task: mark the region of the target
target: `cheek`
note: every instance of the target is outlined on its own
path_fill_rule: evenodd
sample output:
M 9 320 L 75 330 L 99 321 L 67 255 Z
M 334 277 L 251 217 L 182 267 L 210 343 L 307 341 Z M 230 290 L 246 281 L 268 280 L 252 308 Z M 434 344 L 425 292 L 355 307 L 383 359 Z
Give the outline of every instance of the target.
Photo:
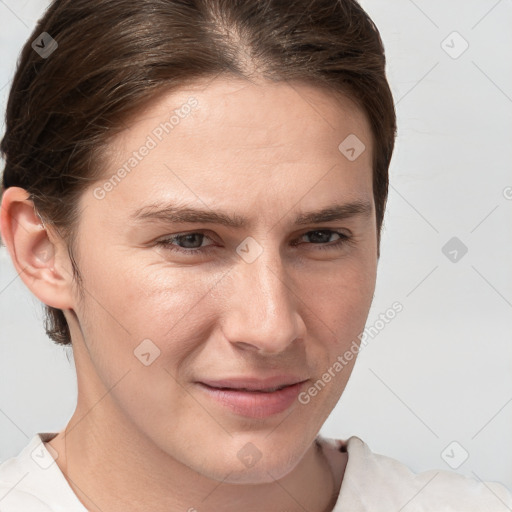
M 220 316 L 229 314 L 230 296 L 237 284 L 225 267 L 221 269 L 206 265 L 179 267 L 161 261 L 144 262 L 143 256 L 132 260 L 121 254 L 108 256 L 101 261 L 93 261 L 96 256 L 90 256 L 86 264 L 93 272 L 87 273 L 85 282 L 88 312 L 87 335 L 91 346 L 104 339 L 97 351 L 97 358 L 104 369 L 129 367 L 140 364 L 134 353 L 144 340 L 152 358 L 175 371 L 194 355 L 215 328 Z M 307 270 L 290 271 L 291 290 L 300 298 L 296 305 L 311 335 L 316 338 L 323 330 L 322 340 L 330 340 L 328 352 L 339 350 L 341 346 L 351 342 L 364 327 L 373 296 L 375 281 L 376 263 L 367 252 L 336 262 L 316 262 Z M 107 263 L 109 259 L 119 264 Z
M 159 338 L 173 330 L 180 329 L 188 322 L 190 312 L 197 308 L 201 308 L 202 299 L 216 286 L 217 281 L 222 278 L 222 272 L 214 272 L 196 267 L 174 267 L 162 261 L 143 262 L 144 258 L 140 257 L 137 262 L 127 261 L 124 266 L 116 264 L 89 277 L 87 286 L 94 291 L 95 297 L 112 315 L 109 320 L 112 324 L 113 317 L 135 339 L 143 339 L 152 335 Z
M 313 276 L 301 285 L 301 297 L 310 308 L 326 325 L 335 334 L 337 342 L 342 343 L 355 334 L 355 331 L 363 330 L 373 298 L 376 276 L 376 265 L 362 259 L 358 260 L 353 259 L 346 262 L 340 262 L 334 270 Z
M 87 259 L 80 262 L 84 278 L 85 300 L 77 312 L 87 345 L 97 371 L 106 385 L 111 385 L 128 370 L 147 369 L 138 357 L 149 352 L 149 359 L 159 363 L 165 361 L 168 366 L 178 366 L 183 359 L 193 351 L 201 339 L 205 339 L 210 312 L 204 304 L 211 304 L 206 298 L 221 276 L 205 272 L 199 273 L 197 269 L 172 267 L 161 262 L 145 264 L 142 257 L 135 261 L 124 256 L 105 253 L 102 261 L 95 261 L 100 255 L 87 255 Z M 162 378 L 172 378 L 162 374 Z

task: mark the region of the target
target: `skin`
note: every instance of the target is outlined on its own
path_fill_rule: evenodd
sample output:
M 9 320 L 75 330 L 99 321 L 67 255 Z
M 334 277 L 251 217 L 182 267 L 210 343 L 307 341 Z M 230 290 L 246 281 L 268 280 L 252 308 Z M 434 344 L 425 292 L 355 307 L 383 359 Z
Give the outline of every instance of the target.
M 251 82 L 222 77 L 157 97 L 110 145 L 104 176 L 107 180 L 139 148 L 156 126 L 193 95 L 199 104 L 135 168 L 100 201 L 92 190 L 105 182 L 94 183 L 81 195 L 77 261 L 84 280 L 84 300 L 79 299 L 65 245 L 50 226 L 43 227 L 23 189 L 12 187 L 4 193 L 1 215 L 1 232 L 17 271 L 31 292 L 46 304 L 63 310 L 71 329 L 78 384 L 78 405 L 66 429 L 48 444 L 58 453 L 57 463 L 80 500 L 89 511 L 296 511 L 325 511 L 333 509 L 332 493 L 338 494 L 347 458 L 341 452 L 330 466 L 315 447 L 315 437 L 345 389 L 355 357 L 306 405 L 295 401 L 287 411 L 262 419 L 244 418 L 213 401 L 194 382 L 202 378 L 216 379 L 242 375 L 294 374 L 316 383 L 363 330 L 373 297 L 378 259 L 372 180 L 372 134 L 366 117 L 350 100 L 302 83 Z M 130 223 L 128 217 L 138 208 L 156 200 L 171 201 L 177 199 L 200 207 L 247 216 L 251 224 L 243 229 L 213 224 Z M 372 214 L 301 226 L 292 224 L 296 214 L 358 199 L 371 202 Z M 207 235 L 180 245 L 183 249 L 216 245 L 214 250 L 201 256 L 176 253 L 155 242 L 171 235 L 196 232 Z M 349 161 L 337 147 L 350 134 L 356 134 L 367 148 L 355 161 Z M 149 366 L 143 365 L 133 352 L 145 338 L 152 340 L 161 353 Z M 235 250 L 248 235 L 258 242 L 263 252 L 249 265 Z M 262 455 L 251 468 L 242 464 L 237 452 L 250 441 Z M 321 247 L 339 240 L 334 230 L 353 236 L 352 242 L 321 251 Z M 333 230 L 315 239 L 312 230 Z

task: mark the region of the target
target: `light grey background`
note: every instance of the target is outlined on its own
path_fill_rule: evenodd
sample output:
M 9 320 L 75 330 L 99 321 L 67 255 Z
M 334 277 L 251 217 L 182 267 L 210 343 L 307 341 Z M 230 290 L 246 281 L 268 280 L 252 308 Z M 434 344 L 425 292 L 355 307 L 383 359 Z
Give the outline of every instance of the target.
M 390 173 L 391 186 L 384 227 L 376 293 L 366 326 L 370 326 L 398 300 L 404 309 L 372 338 L 361 352 L 348 387 L 321 431 L 327 437 L 345 438 L 357 434 L 375 451 L 400 460 L 417 472 L 433 468 L 451 470 L 478 479 L 500 481 L 512 489 L 512 181 L 512 30 L 512 0 L 361 0 L 382 33 L 388 60 L 388 77 L 395 97 L 399 131 Z M 68 350 L 56 346 L 44 335 L 41 303 L 30 294 L 15 271 L 5 248 L 0 248 L 0 461 L 19 452 L 36 432 L 61 430 L 74 410 L 76 391 L 73 362 Z M 48 2 L 40 0 L 0 0 L 0 107 L 3 112 L 18 52 Z M 441 249 L 454 236 L 469 249 L 453 263 Z M 466 454 L 470 457 L 456 469 L 449 467 Z M 467 41 L 469 48 L 459 56 Z

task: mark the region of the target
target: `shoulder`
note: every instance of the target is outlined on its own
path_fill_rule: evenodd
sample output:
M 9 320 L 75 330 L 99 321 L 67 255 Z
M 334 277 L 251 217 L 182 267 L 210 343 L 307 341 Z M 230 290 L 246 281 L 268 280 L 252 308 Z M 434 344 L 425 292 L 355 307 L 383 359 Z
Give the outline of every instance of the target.
M 42 439 L 38 433 L 29 442 L 17 456 L 8 459 L 0 463 L 0 512 L 53 512 L 46 499 L 46 493 L 51 490 L 46 488 L 52 483 L 52 470 L 48 470 L 54 461 L 42 443 Z M 41 434 L 48 436 L 49 434 Z
M 373 452 L 367 444 L 358 437 L 353 436 L 346 440 L 325 439 L 331 448 L 347 452 L 348 460 L 339 495 L 337 506 L 340 510 L 347 509 L 355 511 L 370 510 L 374 511 L 396 510 L 447 511 L 479 512 L 483 510 L 490 512 L 504 512 L 512 510 L 512 494 L 503 484 L 496 482 L 484 482 L 446 470 L 436 469 L 415 473 L 405 464 L 393 458 Z
M 50 507 L 28 491 L 21 491 L 13 488 L 11 484 L 0 481 L 0 510 L 3 512 L 54 512 Z

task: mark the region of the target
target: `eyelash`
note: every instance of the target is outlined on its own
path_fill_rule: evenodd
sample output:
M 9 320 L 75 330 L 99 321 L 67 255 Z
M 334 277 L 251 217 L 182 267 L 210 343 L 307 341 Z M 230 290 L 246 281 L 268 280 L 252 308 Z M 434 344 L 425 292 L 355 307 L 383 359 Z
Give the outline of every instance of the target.
M 203 232 L 189 232 L 172 236 L 157 242 L 157 245 L 162 246 L 171 251 L 183 254 L 189 254 L 207 253 L 215 248 L 215 245 L 206 246 L 202 248 L 185 249 L 171 243 L 185 236 L 200 234 L 209 239 Z M 306 232 L 299 237 L 300 238 L 311 233 L 320 232 L 324 233 L 328 232 L 337 235 L 341 238 L 333 243 L 329 244 L 316 243 L 311 243 L 317 246 L 316 250 L 331 250 L 340 248 L 348 243 L 352 242 L 352 237 L 343 233 L 329 229 L 317 229 Z

